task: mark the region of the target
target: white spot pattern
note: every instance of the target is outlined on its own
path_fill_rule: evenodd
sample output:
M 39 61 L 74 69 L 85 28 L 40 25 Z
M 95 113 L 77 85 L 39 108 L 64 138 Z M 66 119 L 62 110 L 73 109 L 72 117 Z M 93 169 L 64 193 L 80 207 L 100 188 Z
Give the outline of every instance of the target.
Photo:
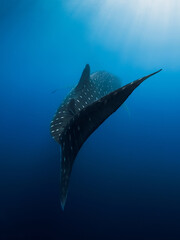
M 73 121 L 70 124 L 74 121 L 74 117 L 70 113 L 69 115 L 68 103 L 69 103 L 71 99 L 75 99 L 74 106 L 78 117 L 80 116 L 80 112 L 84 109 L 90 104 L 100 99 L 111 92 L 117 89 L 119 87 L 115 87 L 115 79 L 112 75 L 105 72 L 97 72 L 92 74 L 91 74 L 89 82 L 90 83 L 80 90 L 81 91 L 76 92 L 76 88 L 74 88 L 66 98 L 63 103 L 59 108 L 56 113 L 53 120 L 51 121 L 51 125 L 50 127 L 52 136 L 54 137 L 57 142 L 62 141 L 62 134 L 66 126 L 69 122 L 69 121 Z M 71 129 L 68 128 L 68 131 L 69 141 L 72 141 L 70 133 Z M 89 118 L 88 118 L 90 122 L 93 119 Z M 64 132 L 64 137 L 67 133 L 68 132 Z M 81 126 L 78 126 L 79 130 Z M 106 104 L 106 100 L 104 103 Z

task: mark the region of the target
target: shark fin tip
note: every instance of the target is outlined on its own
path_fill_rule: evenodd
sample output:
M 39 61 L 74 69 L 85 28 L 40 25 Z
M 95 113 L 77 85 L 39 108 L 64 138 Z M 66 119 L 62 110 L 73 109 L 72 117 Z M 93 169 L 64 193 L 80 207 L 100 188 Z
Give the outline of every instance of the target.
M 63 212 L 64 210 L 65 204 L 66 203 L 61 201 L 61 206 Z
M 61 201 L 61 207 L 64 212 L 64 208 L 66 203 L 67 195 L 64 197 L 62 197 L 60 203 Z

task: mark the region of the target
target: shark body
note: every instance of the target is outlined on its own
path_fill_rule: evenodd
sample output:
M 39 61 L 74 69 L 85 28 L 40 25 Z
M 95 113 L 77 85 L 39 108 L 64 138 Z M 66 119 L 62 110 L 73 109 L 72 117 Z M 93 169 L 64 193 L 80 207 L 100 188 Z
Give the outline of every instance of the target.
M 161 71 L 161 69 L 158 71 L 128 84 L 122 87 L 118 78 L 111 74 L 103 71 L 97 72 L 90 75 L 90 66 L 87 64 L 83 72 L 78 84 L 67 96 L 58 109 L 52 121 L 51 120 L 50 131 L 52 136 L 61 146 L 61 177 L 60 181 L 61 199 L 61 205 L 63 209 L 66 201 L 70 177 L 74 161 L 81 147 L 88 137 L 114 112 L 119 108 L 133 91 L 137 87 L 146 79 L 155 74 Z

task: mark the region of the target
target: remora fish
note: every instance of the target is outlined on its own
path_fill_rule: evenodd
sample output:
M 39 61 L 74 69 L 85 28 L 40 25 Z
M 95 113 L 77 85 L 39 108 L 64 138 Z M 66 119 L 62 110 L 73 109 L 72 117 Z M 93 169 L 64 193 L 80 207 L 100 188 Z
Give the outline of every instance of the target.
M 63 209 L 66 201 L 70 177 L 74 161 L 81 147 L 88 137 L 114 112 L 121 106 L 128 97 L 143 81 L 162 70 L 162 68 L 158 71 L 132 82 L 122 87 L 121 88 L 118 78 L 104 71 L 96 72 L 90 75 L 90 67 L 87 63 L 78 84 L 68 95 L 58 109 L 51 123 L 50 130 L 52 136 L 61 146 L 61 173 L 60 175 L 61 205 Z

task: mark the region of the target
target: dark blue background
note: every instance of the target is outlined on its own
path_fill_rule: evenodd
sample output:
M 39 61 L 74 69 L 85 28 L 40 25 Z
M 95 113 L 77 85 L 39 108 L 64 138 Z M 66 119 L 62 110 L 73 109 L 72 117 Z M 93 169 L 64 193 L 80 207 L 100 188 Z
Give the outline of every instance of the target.
M 24 1 L 16 0 L 7 1 L 1 0 L 0 5 L 0 110 L 0 239 L 122 239 L 167 240 L 180 239 L 180 154 L 179 147 L 180 99 L 179 95 L 180 85 L 180 72 L 177 61 L 180 56 L 179 49 L 172 40 L 162 46 L 159 53 L 154 41 L 150 42 L 151 49 L 144 53 L 138 41 L 130 43 L 126 61 L 120 57 L 123 48 L 116 51 L 98 40 L 90 37 L 87 17 L 83 19 L 73 16 L 72 12 L 67 10 L 63 1 L 38 1 L 28 0 Z M 121 77 L 124 84 L 162 68 L 162 72 L 143 83 L 129 98 L 125 105 L 109 118 L 85 143 L 78 155 L 73 168 L 67 201 L 64 212 L 61 210 L 59 197 L 60 191 L 60 153 L 58 144 L 50 137 L 49 126 L 53 115 L 70 88 L 76 84 L 86 63 L 90 64 L 92 71 L 101 70 L 106 70 Z M 171 33 L 178 40 L 179 36 L 178 29 L 171 28 Z M 176 55 L 173 61 L 171 48 L 175 49 Z M 151 56 L 151 61 L 146 65 L 146 56 Z M 138 55 L 142 58 L 139 63 L 134 58 Z M 168 54 L 172 58 L 170 65 Z M 127 25 L 124 31 L 129 30 Z M 57 89 L 55 94 L 50 93 Z

